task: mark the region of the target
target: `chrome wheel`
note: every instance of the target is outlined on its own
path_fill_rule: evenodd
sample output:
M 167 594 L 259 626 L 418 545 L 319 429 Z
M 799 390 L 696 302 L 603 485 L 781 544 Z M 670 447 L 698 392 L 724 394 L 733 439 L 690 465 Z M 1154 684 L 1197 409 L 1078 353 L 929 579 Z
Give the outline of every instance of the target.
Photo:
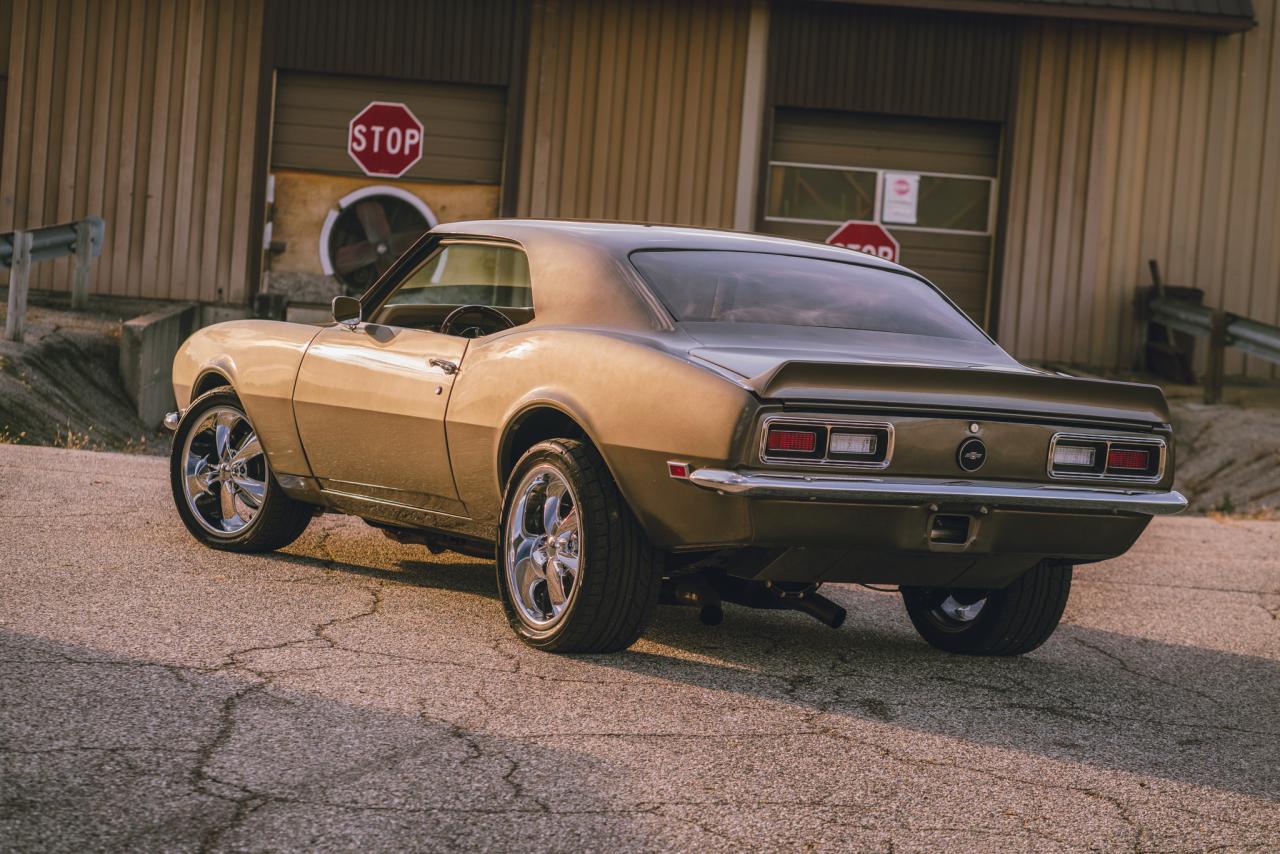
M 520 619 L 537 631 L 549 630 L 561 619 L 572 603 L 578 590 L 582 545 L 582 540 L 577 498 L 565 477 L 552 465 L 539 465 L 528 472 L 517 486 L 508 521 L 504 546 L 507 584 Z
M 935 595 L 934 604 L 929 613 L 929 618 L 936 626 L 944 631 L 953 632 L 963 631 L 975 622 L 981 614 L 988 600 L 988 592 L 979 590 L 966 590 L 964 591 L 938 591 Z
M 986 597 L 967 603 L 959 602 L 954 595 L 949 595 L 938 607 L 939 611 L 947 618 L 959 623 L 969 623 L 976 619 L 986 602 Z
M 256 433 L 243 413 L 233 407 L 219 406 L 206 411 L 187 433 L 183 447 L 183 493 L 187 504 L 197 522 L 212 534 L 223 536 L 239 533 L 252 523 L 261 509 L 266 496 L 268 473 L 266 459 Z

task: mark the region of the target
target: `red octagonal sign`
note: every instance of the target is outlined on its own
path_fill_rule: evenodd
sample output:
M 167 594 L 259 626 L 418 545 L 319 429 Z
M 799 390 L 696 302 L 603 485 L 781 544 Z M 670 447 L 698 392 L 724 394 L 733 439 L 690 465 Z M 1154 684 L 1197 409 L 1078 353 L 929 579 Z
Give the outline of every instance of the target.
M 369 104 L 349 122 L 348 153 L 368 176 L 399 178 L 422 158 L 423 150 L 423 125 L 404 103 L 374 101 Z
M 865 252 L 895 263 L 899 260 L 899 243 L 881 224 L 871 221 L 849 220 L 842 225 L 826 239 L 826 243 Z

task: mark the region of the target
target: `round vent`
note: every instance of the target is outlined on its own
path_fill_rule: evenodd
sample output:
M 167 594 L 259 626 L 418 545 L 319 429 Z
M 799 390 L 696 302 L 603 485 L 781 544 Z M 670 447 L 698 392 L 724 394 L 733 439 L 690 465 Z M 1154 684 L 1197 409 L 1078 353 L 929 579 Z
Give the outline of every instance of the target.
M 437 224 L 436 218 L 428 206 L 416 196 L 400 188 L 385 186 L 373 186 L 360 189 L 342 198 L 328 214 L 321 236 L 320 251 L 324 272 L 337 278 L 349 294 L 363 293 L 424 233 Z

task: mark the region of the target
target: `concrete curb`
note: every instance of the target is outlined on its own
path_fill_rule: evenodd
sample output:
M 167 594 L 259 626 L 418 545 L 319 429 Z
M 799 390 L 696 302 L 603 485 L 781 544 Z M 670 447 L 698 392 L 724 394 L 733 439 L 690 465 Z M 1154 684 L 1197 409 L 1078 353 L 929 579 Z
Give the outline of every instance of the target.
M 139 418 L 150 427 L 159 426 L 165 413 L 176 408 L 171 381 L 172 362 L 178 348 L 199 325 L 199 306 L 193 303 L 183 303 L 134 318 L 122 324 L 119 357 L 119 369 L 125 390 L 134 404 Z

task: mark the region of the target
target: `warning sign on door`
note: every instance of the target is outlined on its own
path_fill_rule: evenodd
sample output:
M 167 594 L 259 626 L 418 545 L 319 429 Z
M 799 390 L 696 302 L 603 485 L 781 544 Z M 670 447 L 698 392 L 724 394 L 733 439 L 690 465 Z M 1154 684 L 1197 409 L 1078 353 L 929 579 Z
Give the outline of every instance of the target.
M 882 206 L 881 221 L 888 223 L 916 224 L 918 212 L 918 196 L 920 175 L 915 173 L 885 172 L 883 176 Z

